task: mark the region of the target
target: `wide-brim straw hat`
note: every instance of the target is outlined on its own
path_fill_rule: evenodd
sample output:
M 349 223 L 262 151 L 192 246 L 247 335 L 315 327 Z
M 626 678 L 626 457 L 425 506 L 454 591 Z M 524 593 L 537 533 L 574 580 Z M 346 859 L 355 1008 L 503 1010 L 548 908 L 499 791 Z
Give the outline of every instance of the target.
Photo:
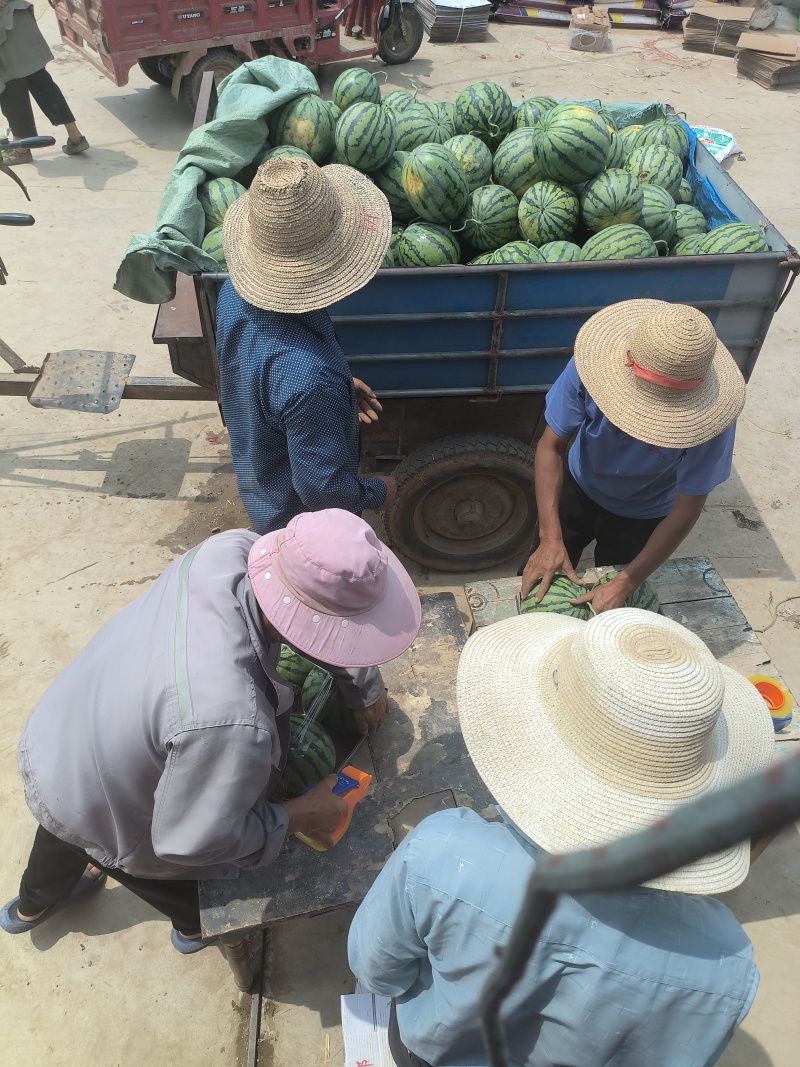
M 248 191 L 236 200 L 226 212 L 223 225 L 223 244 L 227 267 L 234 289 L 244 300 L 261 309 L 297 314 L 327 307 L 362 288 L 376 273 L 384 260 L 391 236 L 392 216 L 386 197 L 368 178 L 352 168 L 336 164 L 320 168 L 313 161 L 294 157 L 278 157 L 261 164 Z
M 469 639 L 459 661 L 457 685 L 458 715 L 465 742 L 478 772 L 502 809 L 531 840 L 550 853 L 572 852 L 605 844 L 643 829 L 682 805 L 764 769 L 772 759 L 774 730 L 760 693 L 744 678 L 718 662 L 698 637 L 670 619 L 638 609 L 623 608 L 601 614 L 586 622 L 552 614 L 523 615 L 482 628 Z M 749 868 L 749 840 L 646 884 L 656 888 L 706 894 L 728 891 L 744 881 Z
M 731 425 L 742 411 L 745 400 L 745 381 L 733 358 L 717 337 L 709 318 L 693 307 L 656 300 L 642 299 L 619 302 L 594 314 L 579 331 L 574 348 L 575 367 L 581 380 L 603 416 L 629 436 L 656 447 L 683 449 L 707 442 Z

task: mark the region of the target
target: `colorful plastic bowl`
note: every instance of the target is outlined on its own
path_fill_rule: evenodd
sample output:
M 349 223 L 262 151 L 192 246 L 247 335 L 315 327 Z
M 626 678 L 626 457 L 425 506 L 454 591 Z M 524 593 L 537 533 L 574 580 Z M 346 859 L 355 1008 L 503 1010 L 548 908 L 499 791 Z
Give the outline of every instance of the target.
M 767 676 L 757 675 L 750 676 L 748 680 L 754 685 L 762 697 L 770 713 L 775 732 L 779 732 L 787 726 L 792 720 L 792 697 L 787 688 L 775 679 Z

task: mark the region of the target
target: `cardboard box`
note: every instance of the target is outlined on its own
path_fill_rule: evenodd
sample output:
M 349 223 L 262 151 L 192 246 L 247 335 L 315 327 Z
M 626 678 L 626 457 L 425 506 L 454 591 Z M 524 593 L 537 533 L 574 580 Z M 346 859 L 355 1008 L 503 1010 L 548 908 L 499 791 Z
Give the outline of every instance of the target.
M 596 7 L 592 8 L 582 7 L 572 10 L 567 37 L 568 45 L 572 50 L 578 50 L 599 52 L 604 49 L 607 41 L 610 25 L 608 13 L 606 7 Z

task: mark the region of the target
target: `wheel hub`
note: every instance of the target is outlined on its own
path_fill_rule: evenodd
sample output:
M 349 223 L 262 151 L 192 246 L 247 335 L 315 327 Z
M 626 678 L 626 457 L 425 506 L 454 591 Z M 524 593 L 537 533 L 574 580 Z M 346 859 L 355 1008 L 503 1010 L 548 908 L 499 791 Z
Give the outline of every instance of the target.
M 490 536 L 504 526 L 513 515 L 517 502 L 515 493 L 499 477 L 479 474 L 473 474 L 451 480 L 430 492 L 422 504 L 421 517 L 426 527 L 435 536 L 461 541 Z

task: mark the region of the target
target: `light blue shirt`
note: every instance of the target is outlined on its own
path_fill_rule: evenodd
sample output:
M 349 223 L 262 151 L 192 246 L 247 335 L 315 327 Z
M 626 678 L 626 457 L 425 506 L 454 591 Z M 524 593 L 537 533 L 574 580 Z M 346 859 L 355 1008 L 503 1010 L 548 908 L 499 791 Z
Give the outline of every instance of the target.
M 582 490 L 597 504 L 616 515 L 639 519 L 664 517 L 675 502 L 676 491 L 688 496 L 703 496 L 730 477 L 735 433 L 735 422 L 717 436 L 701 445 L 683 449 L 662 448 L 646 444 L 626 434 L 614 425 L 601 413 L 579 378 L 574 361 L 571 360 L 547 394 L 545 416 L 547 424 L 559 437 L 570 438 L 577 430 L 577 436 L 569 452 L 568 460 L 570 472 Z
M 562 897 L 545 928 L 526 971 L 503 1008 L 511 1063 L 516 1067 L 704 1067 L 715 1063 L 750 1008 L 759 981 L 751 944 L 728 907 L 713 899 L 638 887 L 620 894 Z M 403 841 L 382 871 L 353 919 L 348 944 L 350 968 L 371 992 L 396 998 L 399 1032 L 409 1050 L 436 1067 L 486 1067 L 478 1016 L 479 993 L 497 960 L 495 950 L 506 943 L 539 850 L 510 825 L 486 822 L 470 809 L 454 809 L 429 816 Z

